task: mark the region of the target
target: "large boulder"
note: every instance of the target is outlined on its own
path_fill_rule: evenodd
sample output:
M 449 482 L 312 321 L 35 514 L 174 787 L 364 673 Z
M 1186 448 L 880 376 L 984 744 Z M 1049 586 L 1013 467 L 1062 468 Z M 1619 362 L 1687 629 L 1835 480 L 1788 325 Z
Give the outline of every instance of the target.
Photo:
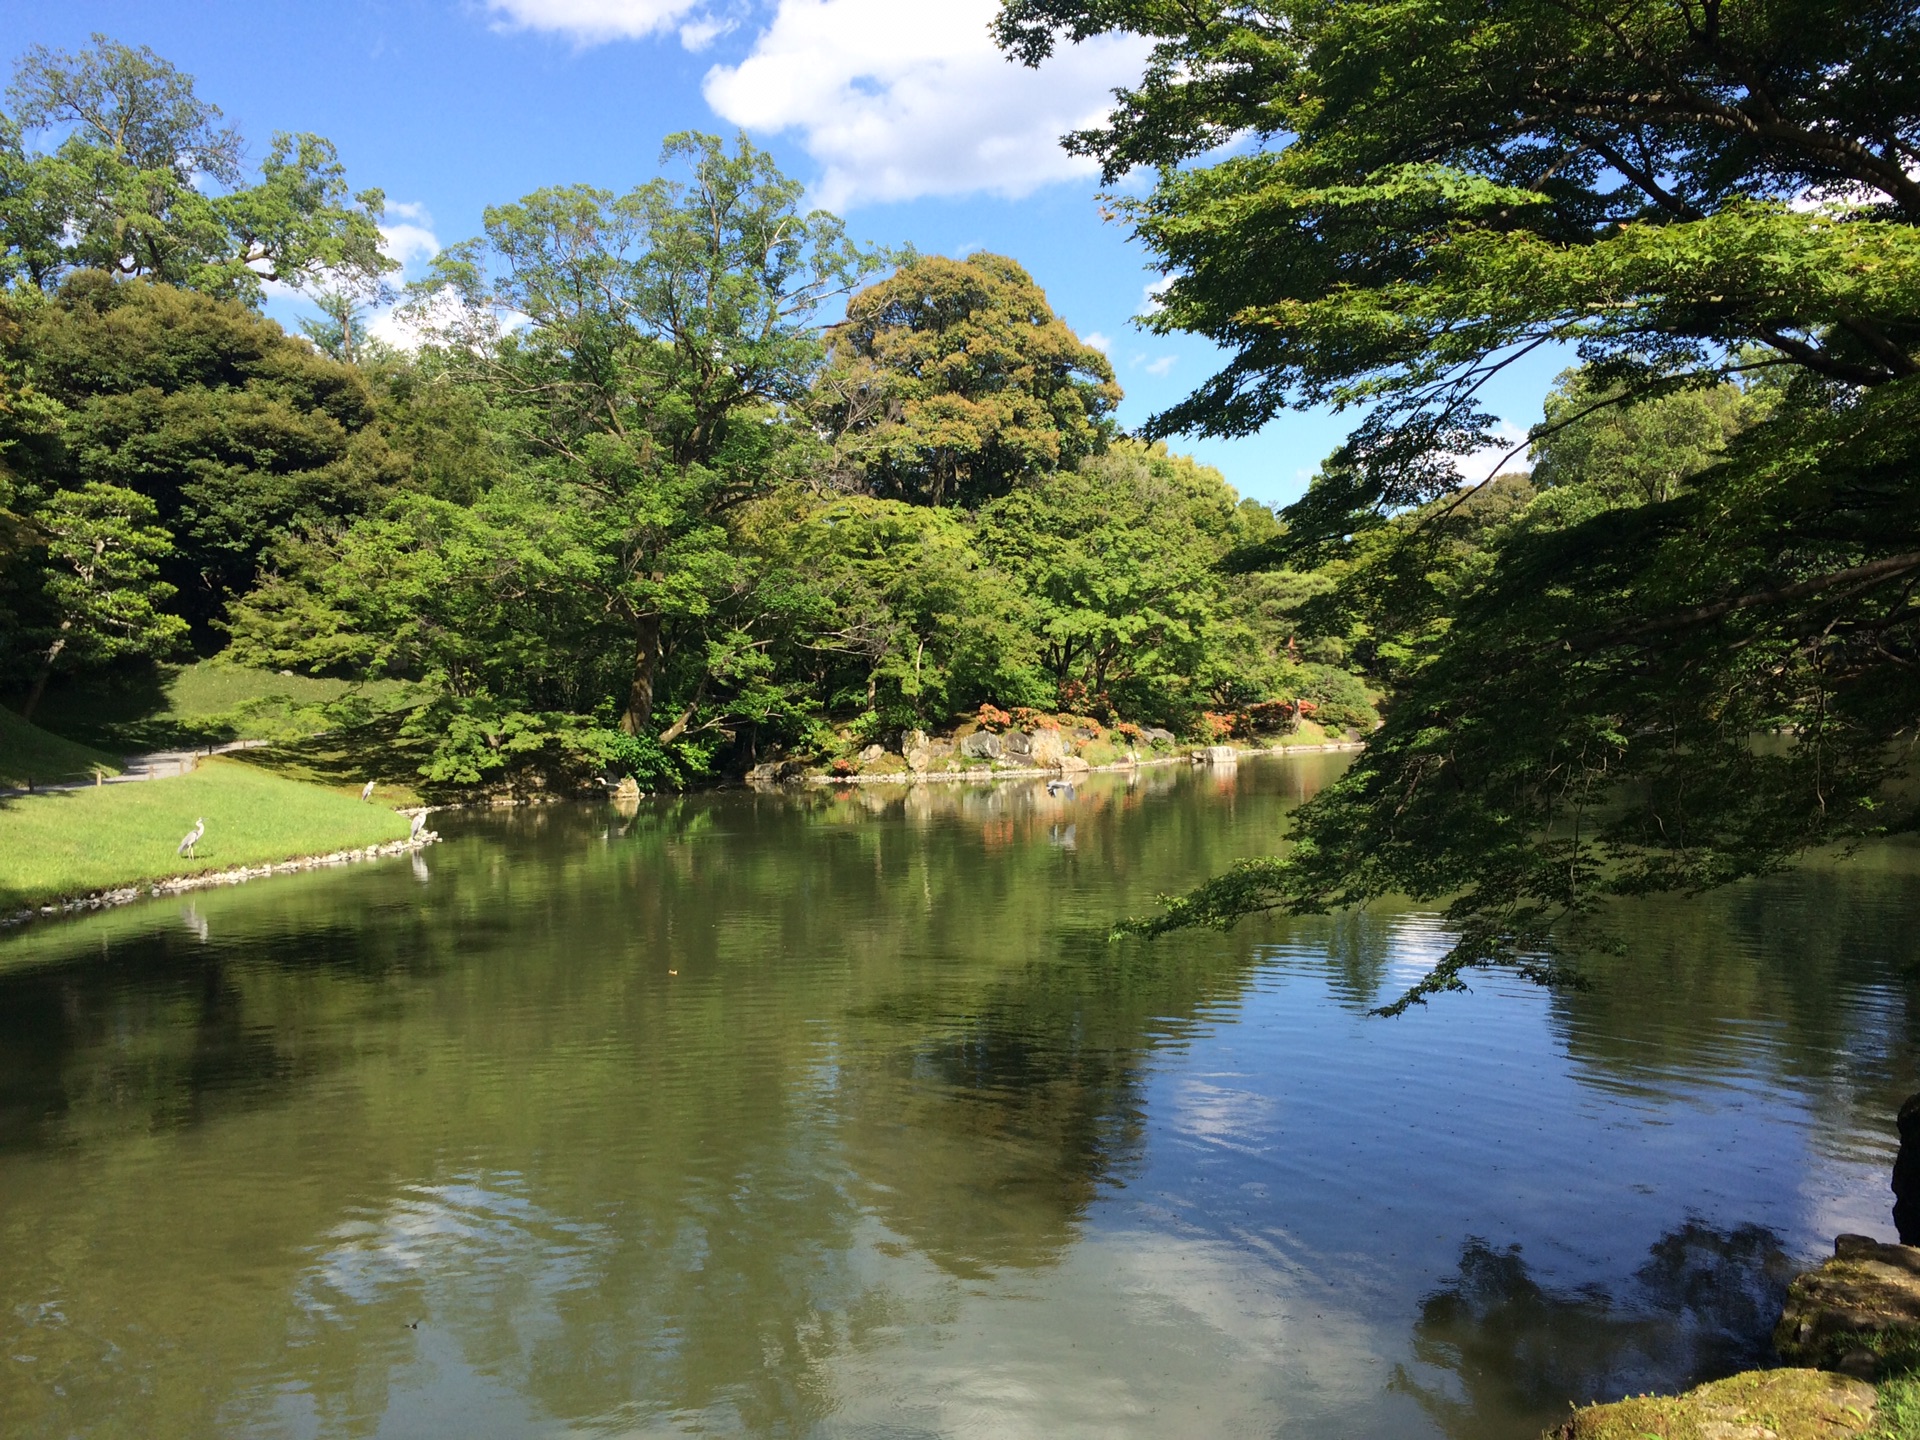
M 1000 736 L 986 731 L 978 731 L 966 736 L 960 743 L 960 753 L 970 758 L 994 760 L 1002 759 L 1006 752 Z
M 1867 1434 L 1873 1427 L 1877 1396 L 1872 1386 L 1854 1378 L 1806 1368 L 1748 1372 L 1706 1384 L 1677 1397 L 1644 1396 L 1583 1408 L 1544 1435 L 1541 1440 L 1727 1440 L 1847 1440 Z
M 1142 738 L 1151 746 L 1170 746 L 1176 743 L 1176 737 L 1171 731 L 1156 727 L 1149 727 L 1142 732 Z
M 1240 755 L 1234 747 L 1223 745 L 1214 745 L 1195 752 L 1195 759 L 1207 764 L 1217 766 L 1236 766 Z
M 1038 768 L 1057 767 L 1070 753 L 1069 743 L 1058 729 L 1049 727 L 1037 730 L 1031 738 L 1029 752 L 1031 763 Z
M 1024 762 L 1029 761 L 1032 755 L 1033 739 L 1027 733 L 1017 730 L 1007 730 L 1000 735 L 1005 757 L 1010 760 Z
M 1871 1379 L 1920 1367 L 1920 1248 L 1883 1243 L 1864 1236 L 1842 1235 L 1836 1238 L 1834 1258 L 1792 1281 L 1774 1340 L 1775 1349 L 1789 1364 L 1817 1366 Z

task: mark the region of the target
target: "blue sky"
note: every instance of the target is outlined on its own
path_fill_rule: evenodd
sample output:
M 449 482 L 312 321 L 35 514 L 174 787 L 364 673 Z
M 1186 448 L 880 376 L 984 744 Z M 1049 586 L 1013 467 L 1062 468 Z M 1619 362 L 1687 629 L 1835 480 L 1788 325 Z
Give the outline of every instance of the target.
M 1020 259 L 1076 331 L 1108 348 L 1127 397 L 1121 420 L 1134 425 L 1211 373 L 1218 355 L 1202 339 L 1152 337 L 1129 323 L 1147 304 L 1146 254 L 1099 214 L 1096 178 L 1053 143 L 1059 132 L 1097 116 L 1111 87 L 1137 74 L 1141 46 L 1125 38 L 1073 51 L 1037 74 L 1006 64 L 984 38 L 995 0 L 282 0 L 63 0 L 0 0 L 0 27 L 12 56 L 33 43 L 77 49 L 96 31 L 153 49 L 198 78 L 200 91 L 239 125 L 257 156 L 275 130 L 313 130 L 337 143 L 353 184 L 386 190 L 395 252 L 415 270 L 430 248 L 478 233 L 482 209 L 548 184 L 586 182 L 622 190 L 655 174 L 661 137 L 678 129 L 748 130 L 864 240 L 950 254 L 986 247 Z M 1248 440 L 1174 442 L 1222 469 L 1240 492 L 1276 504 L 1294 498 L 1353 417 L 1314 413 L 1287 416 Z M 1491 402 L 1520 431 L 1535 418 L 1557 359 L 1512 375 Z

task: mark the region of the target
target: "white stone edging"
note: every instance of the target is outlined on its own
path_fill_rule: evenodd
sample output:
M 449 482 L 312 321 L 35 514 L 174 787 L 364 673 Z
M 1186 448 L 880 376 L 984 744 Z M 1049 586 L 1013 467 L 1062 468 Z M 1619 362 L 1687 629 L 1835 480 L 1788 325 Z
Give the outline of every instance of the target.
M 417 851 L 441 839 L 436 831 L 425 830 L 418 837 L 350 850 L 345 850 L 252 866 L 240 866 L 224 871 L 140 883 L 34 906 L 0 917 L 0 929 L 16 926 L 38 919 L 103 909 L 151 897 L 163 897 L 201 889 L 241 884 L 255 879 L 396 856 Z

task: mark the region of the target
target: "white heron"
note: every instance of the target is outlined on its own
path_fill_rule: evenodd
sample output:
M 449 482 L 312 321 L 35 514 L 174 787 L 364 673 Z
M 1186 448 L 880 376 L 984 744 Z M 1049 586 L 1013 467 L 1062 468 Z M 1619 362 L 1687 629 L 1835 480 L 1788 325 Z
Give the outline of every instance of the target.
M 372 797 L 376 783 L 373 779 L 369 779 L 364 786 L 360 797 L 363 802 L 369 802 Z
M 418 812 L 413 816 L 409 836 L 409 841 L 417 841 L 424 828 L 428 811 L 423 810 Z
M 194 848 L 203 837 L 205 832 L 205 823 L 204 816 L 196 819 L 195 825 L 183 838 L 178 847 L 176 853 L 194 859 Z
M 1062 779 L 1049 779 L 1046 784 L 1046 791 L 1051 796 L 1064 796 L 1069 799 L 1076 798 L 1076 790 L 1073 783 Z

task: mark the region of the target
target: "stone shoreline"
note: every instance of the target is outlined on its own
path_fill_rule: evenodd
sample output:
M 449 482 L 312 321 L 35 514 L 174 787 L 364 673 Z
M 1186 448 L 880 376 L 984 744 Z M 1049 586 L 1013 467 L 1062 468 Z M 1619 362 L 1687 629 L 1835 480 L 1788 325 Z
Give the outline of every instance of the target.
M 344 850 L 251 866 L 239 866 L 223 871 L 172 878 L 93 892 L 87 895 L 58 899 L 0 917 L 0 929 L 20 926 L 36 920 L 101 910 L 147 898 L 165 897 L 203 889 L 240 884 L 257 879 L 391 857 L 416 852 L 440 840 L 437 832 L 426 830 L 416 837 L 352 850 Z
M 1343 741 L 1313 744 L 1251 748 L 1219 746 L 1189 748 L 1174 754 L 1152 755 L 1096 766 L 1015 767 L 1000 765 L 984 769 L 839 775 L 806 774 L 771 783 L 776 786 L 800 784 L 819 786 L 874 784 L 910 784 L 926 782 L 987 782 L 1033 778 L 1071 778 L 1075 774 L 1125 772 L 1155 765 L 1223 763 L 1208 752 L 1232 750 L 1232 762 L 1240 758 L 1283 756 L 1299 754 L 1359 751 L 1365 748 L 1365 741 Z

